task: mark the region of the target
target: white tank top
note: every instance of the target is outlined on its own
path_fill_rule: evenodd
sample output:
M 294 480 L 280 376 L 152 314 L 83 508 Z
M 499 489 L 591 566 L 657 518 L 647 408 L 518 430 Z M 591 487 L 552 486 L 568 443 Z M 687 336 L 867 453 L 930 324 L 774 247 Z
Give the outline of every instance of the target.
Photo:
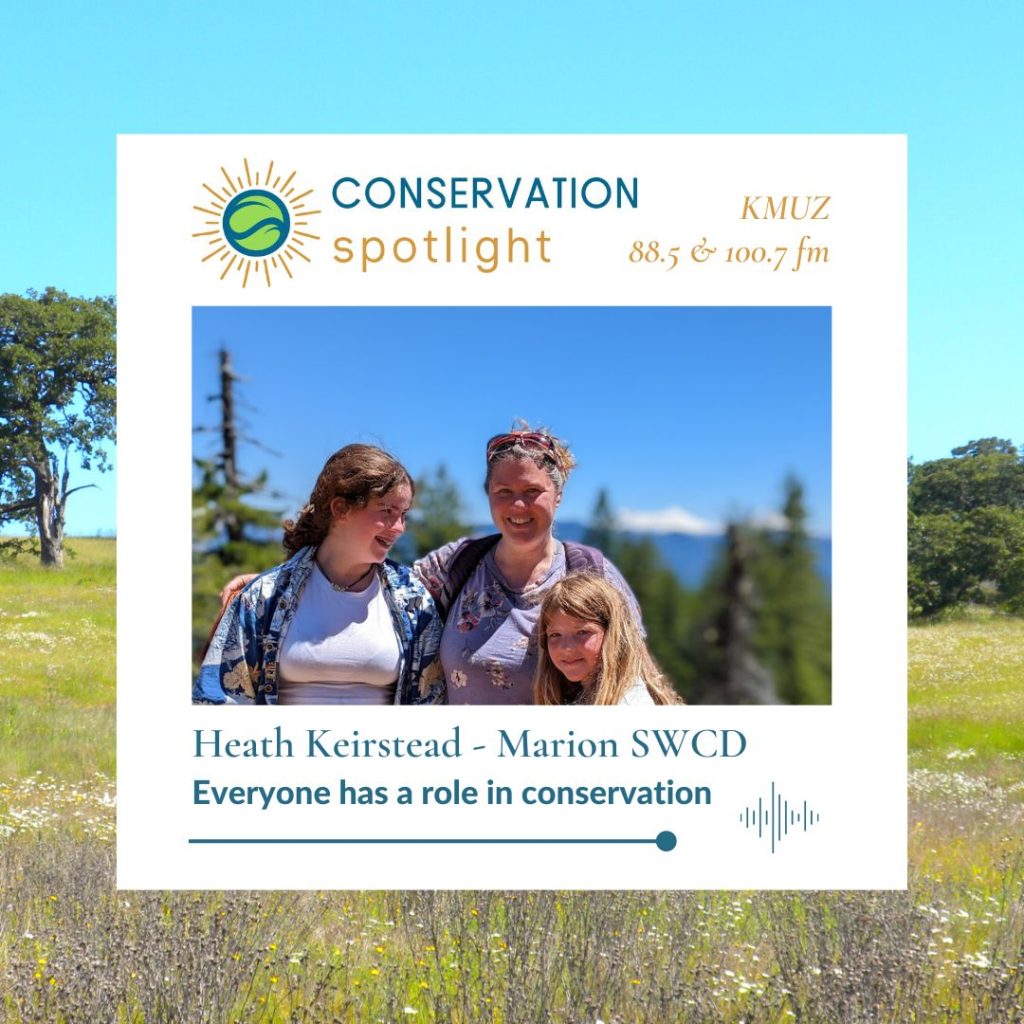
M 280 651 L 278 704 L 389 704 L 393 702 L 398 675 L 401 653 L 394 625 L 378 573 L 364 591 L 356 593 L 335 591 L 320 569 L 315 568 L 303 591 Z

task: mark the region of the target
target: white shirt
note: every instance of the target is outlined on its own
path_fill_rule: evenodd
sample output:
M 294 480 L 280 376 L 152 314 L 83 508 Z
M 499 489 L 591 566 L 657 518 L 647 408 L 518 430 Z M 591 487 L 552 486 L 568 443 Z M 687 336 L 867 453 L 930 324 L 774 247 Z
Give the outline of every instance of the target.
M 282 642 L 280 657 L 279 704 L 392 704 L 398 676 L 401 653 L 392 617 L 377 574 L 363 592 L 336 591 L 322 572 L 316 568 L 302 593 L 291 624 Z
M 636 679 L 634 683 L 623 695 L 619 702 L 619 706 L 631 705 L 636 706 L 649 705 L 653 705 L 654 701 L 649 692 L 645 683 L 642 679 Z

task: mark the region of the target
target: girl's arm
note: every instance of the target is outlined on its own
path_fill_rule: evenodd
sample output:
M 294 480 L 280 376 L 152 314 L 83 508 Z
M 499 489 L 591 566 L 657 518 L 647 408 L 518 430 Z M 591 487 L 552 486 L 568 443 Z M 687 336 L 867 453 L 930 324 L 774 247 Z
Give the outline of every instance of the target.
M 199 674 L 193 684 L 192 702 L 200 704 L 255 703 L 255 679 L 258 671 L 257 664 L 258 654 L 252 641 L 254 635 L 252 625 L 253 612 L 240 598 L 233 601 L 222 615 L 210 639 Z

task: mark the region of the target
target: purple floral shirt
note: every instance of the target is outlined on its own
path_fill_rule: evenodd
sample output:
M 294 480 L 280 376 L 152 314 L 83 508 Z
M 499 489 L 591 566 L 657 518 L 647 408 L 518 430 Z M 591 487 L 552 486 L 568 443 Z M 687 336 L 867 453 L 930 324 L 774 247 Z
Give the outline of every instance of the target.
M 557 541 L 554 556 L 546 577 L 524 591 L 510 586 L 495 562 L 494 548 L 485 555 L 453 604 L 442 636 L 440 656 L 447 683 L 448 704 L 533 704 L 533 679 L 537 661 L 537 628 L 540 605 L 546 591 L 566 575 L 565 548 Z M 435 598 L 446 583 L 448 568 L 463 539 L 441 547 L 414 563 L 414 570 Z M 642 621 L 636 598 L 618 570 L 608 559 L 604 560 L 604 577 L 626 596 L 638 625 Z

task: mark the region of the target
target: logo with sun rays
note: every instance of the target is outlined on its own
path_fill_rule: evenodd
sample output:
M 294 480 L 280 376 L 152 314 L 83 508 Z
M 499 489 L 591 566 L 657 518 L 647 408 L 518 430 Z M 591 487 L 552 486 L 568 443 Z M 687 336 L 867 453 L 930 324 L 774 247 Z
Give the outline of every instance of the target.
M 212 198 L 204 199 L 204 205 L 195 205 L 194 209 L 204 215 L 203 230 L 193 232 L 193 237 L 202 240 L 209 249 L 201 259 L 220 268 L 220 279 L 225 281 L 232 272 L 244 288 L 253 279 L 263 279 L 271 287 L 273 272 L 282 271 L 290 278 L 303 261 L 309 264 L 308 241 L 319 241 L 319 236 L 308 231 L 310 217 L 320 214 L 320 210 L 310 208 L 313 189 L 300 190 L 294 183 L 296 172 L 275 177 L 273 160 L 262 175 L 259 170 L 252 172 L 247 157 L 243 162 L 243 174 L 232 176 L 225 167 L 219 168 L 225 184 L 216 179 L 213 184 L 203 182 L 203 187 Z

